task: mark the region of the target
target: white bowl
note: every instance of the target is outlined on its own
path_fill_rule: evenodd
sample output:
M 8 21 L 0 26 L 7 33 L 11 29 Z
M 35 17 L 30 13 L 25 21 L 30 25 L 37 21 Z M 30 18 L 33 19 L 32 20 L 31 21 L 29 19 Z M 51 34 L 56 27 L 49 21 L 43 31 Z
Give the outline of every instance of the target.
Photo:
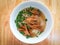
M 32 1 L 26 1 L 28 2 L 23 2 L 19 4 L 19 5 L 15 7 L 10 16 L 10 27 L 13 34 L 17 39 L 25 43 L 34 44 L 42 41 L 47 38 L 47 37 L 50 33 L 52 29 L 53 24 L 53 20 L 51 14 L 49 10 L 44 4 Z M 48 21 L 47 22 L 46 27 L 43 33 L 37 37 L 33 38 L 31 38 L 27 39 L 26 37 L 19 33 L 19 31 L 17 29 L 15 22 L 15 20 L 18 14 L 18 12 L 25 8 L 30 7 L 31 6 L 41 10 L 44 14 Z

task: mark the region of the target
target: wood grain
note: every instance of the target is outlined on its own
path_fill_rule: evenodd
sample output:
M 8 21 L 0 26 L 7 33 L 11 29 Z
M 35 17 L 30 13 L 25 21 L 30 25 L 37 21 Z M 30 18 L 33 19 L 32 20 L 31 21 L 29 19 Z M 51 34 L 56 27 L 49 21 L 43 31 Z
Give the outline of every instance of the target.
M 24 1 L 28 1 L 26 0 L 0 0 L 0 45 L 60 45 L 60 0 L 35 0 L 43 3 L 44 3 L 50 10 L 52 14 L 52 16 L 54 20 L 54 26 L 50 35 L 43 41 L 39 43 L 35 44 L 26 44 L 16 39 L 14 35 L 12 33 L 10 29 L 9 22 L 10 15 L 14 7 L 20 3 Z

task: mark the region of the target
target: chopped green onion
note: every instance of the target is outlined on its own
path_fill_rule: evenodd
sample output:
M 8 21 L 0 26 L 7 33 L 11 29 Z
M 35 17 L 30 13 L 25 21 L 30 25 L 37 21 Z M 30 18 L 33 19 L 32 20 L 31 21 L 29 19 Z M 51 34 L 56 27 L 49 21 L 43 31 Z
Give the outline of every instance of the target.
M 44 20 L 47 21 L 47 19 Z
M 25 33 L 22 31 L 19 32 L 24 35 Z
M 15 19 L 16 27 L 19 28 L 20 28 L 20 26 L 16 20 Z
M 26 38 L 30 38 L 31 36 L 30 35 L 26 35 Z
M 22 22 L 21 24 L 22 24 L 23 26 L 27 24 Z
M 27 29 L 29 30 L 31 27 L 28 25 L 26 25 Z
M 31 10 L 35 9 L 34 8 L 30 6 L 29 9 Z

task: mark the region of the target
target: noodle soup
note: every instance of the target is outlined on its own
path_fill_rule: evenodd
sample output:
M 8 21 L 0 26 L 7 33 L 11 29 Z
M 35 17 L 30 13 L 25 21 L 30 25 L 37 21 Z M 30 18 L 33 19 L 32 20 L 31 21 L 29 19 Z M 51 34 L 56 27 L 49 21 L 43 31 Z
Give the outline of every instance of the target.
M 26 36 L 26 38 L 29 38 L 38 37 L 44 30 L 45 29 L 47 20 L 43 13 L 38 9 L 34 7 L 28 7 L 20 11 L 19 12 L 16 18 L 15 23 L 18 30 L 22 35 Z

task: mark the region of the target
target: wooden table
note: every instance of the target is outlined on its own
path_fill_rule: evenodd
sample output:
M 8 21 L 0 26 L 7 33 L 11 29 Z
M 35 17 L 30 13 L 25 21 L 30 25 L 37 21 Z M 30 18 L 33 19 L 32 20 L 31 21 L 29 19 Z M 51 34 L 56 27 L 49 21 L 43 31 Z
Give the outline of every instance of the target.
M 24 1 L 27 1 L 25 0 L 0 0 L 0 45 L 32 45 L 32 44 L 24 44 L 26 43 L 21 42 L 15 38 L 15 37 L 12 33 L 10 29 L 9 22 L 9 20 L 11 12 L 15 6 Z M 35 44 L 33 44 L 33 45 L 60 45 L 60 0 L 35 0 L 43 3 L 50 9 L 50 10 L 52 14 L 52 16 L 54 20 L 54 26 L 50 35 L 43 41 L 39 43 Z

